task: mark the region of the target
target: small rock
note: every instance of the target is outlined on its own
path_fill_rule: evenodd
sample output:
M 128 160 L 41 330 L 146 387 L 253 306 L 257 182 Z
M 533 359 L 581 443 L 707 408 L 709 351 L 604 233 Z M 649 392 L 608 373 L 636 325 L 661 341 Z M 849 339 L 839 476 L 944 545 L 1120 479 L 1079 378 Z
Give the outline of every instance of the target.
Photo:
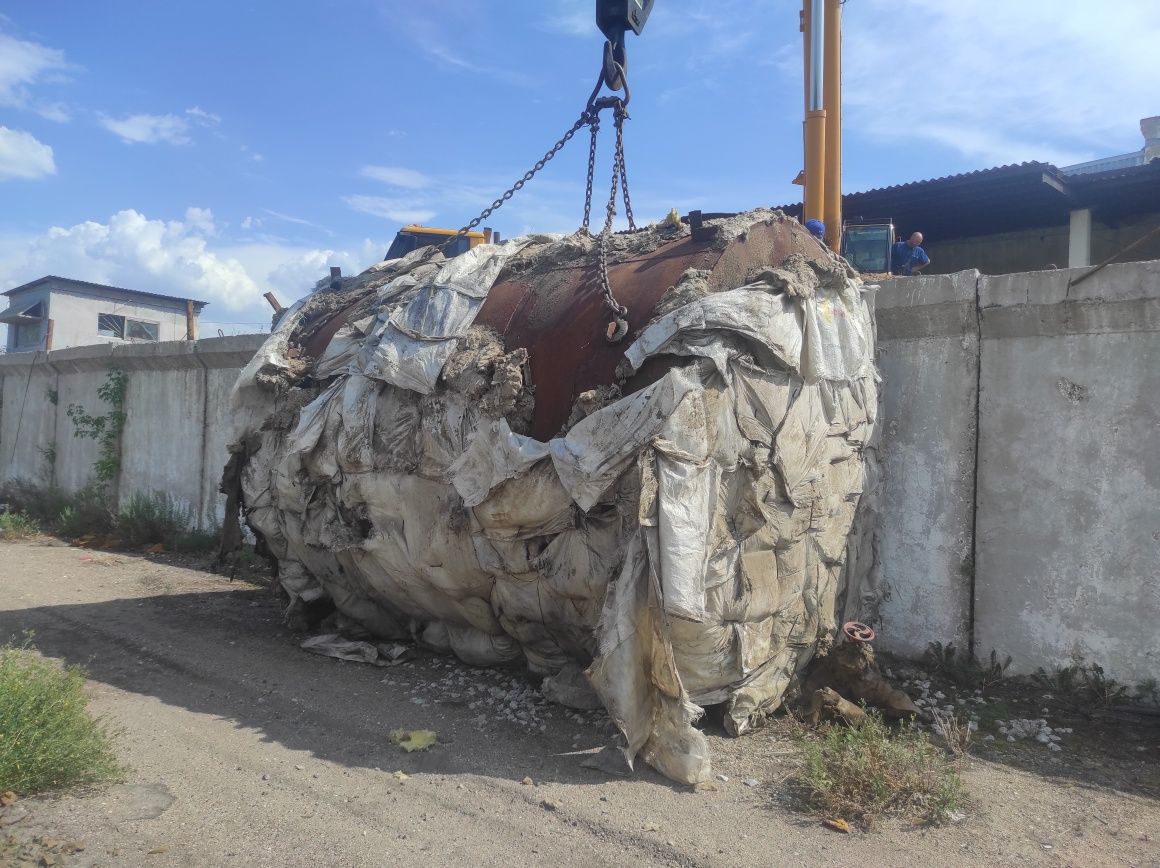
M 958 823 L 963 821 L 966 817 L 965 813 L 954 811 L 948 812 L 947 817 L 953 822 Z
M 742 781 L 744 786 L 749 787 L 756 787 L 760 784 L 759 780 L 752 778 L 747 778 Z
M 534 786 L 534 781 L 530 776 L 526 776 L 522 779 L 521 784 L 525 786 Z
M 305 769 L 304 765 L 300 764 L 295 764 L 295 769 L 300 771 Z
M 717 774 L 715 779 L 721 782 L 729 782 L 729 777 L 723 774 Z
M 544 809 L 551 811 L 559 811 L 563 806 L 560 801 L 552 799 L 544 799 L 541 804 Z
M 29 814 L 28 810 L 22 806 L 18 805 L 12 805 L 0 811 L 0 826 L 10 826 L 26 818 Z

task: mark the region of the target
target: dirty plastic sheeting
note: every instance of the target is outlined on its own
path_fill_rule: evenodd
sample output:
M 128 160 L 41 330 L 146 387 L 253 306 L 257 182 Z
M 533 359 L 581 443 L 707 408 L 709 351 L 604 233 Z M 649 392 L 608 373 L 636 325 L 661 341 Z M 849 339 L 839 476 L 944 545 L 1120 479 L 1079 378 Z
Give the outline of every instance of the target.
M 827 643 L 861 589 L 844 571 L 877 406 L 871 307 L 855 275 L 839 260 L 771 262 L 740 285 L 702 294 L 656 318 L 625 346 L 625 376 L 663 356 L 662 372 L 651 383 L 603 405 L 581 395 L 598 408 L 546 443 L 530 436 L 525 410 L 534 400 L 525 350 L 506 348 L 495 334 L 472 324 L 489 290 L 511 268 L 577 241 L 535 236 L 481 247 L 448 262 L 426 249 L 348 279 L 330 300 L 322 289 L 291 311 L 239 379 L 232 398 L 240 426 L 232 450 L 243 458 L 237 479 L 247 521 L 277 559 L 292 608 L 328 596 L 341 613 L 384 640 L 411 638 L 480 666 L 523 659 L 532 671 L 549 676 L 579 664 L 622 734 L 621 750 L 629 766 L 640 756 L 671 779 L 695 784 L 711 777 L 707 741 L 693 725 L 708 704 L 724 703 L 726 729 L 740 735 L 778 707 L 821 641 Z M 359 308 L 315 364 L 292 351 L 306 327 L 343 305 Z M 570 679 L 560 695 L 584 695 Z M 804 230 L 777 216 L 786 233 Z

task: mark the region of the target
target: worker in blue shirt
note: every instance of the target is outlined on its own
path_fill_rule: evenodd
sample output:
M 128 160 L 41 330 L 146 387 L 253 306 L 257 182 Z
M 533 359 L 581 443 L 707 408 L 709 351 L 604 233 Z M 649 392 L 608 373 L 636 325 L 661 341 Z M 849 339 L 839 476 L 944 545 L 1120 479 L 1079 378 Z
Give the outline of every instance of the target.
M 817 219 L 811 219 L 804 222 L 804 227 L 816 238 L 820 241 L 824 242 L 825 231 L 825 227 L 823 222 Z
M 915 275 L 930 264 L 930 259 L 922 247 L 923 235 L 919 232 L 915 232 L 905 241 L 899 241 L 892 246 L 891 270 L 894 275 Z

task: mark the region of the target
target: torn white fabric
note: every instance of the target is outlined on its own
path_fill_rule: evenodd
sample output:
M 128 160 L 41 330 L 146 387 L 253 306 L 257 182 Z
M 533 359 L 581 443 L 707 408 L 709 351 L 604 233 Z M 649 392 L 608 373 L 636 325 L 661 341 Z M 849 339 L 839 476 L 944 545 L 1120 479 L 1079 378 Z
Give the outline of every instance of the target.
M 507 260 L 527 244 L 526 239 L 513 239 L 498 245 L 480 245 L 447 262 L 414 289 L 408 301 L 391 312 L 370 356 L 364 363 L 365 375 L 420 394 L 428 394 L 435 388 L 440 372 L 455 349 L 456 341 L 471 325 L 488 292 Z
M 737 735 L 756 725 L 780 705 L 819 643 L 834 635 L 840 612 L 861 598 L 859 581 L 846 571 L 847 557 L 869 570 L 870 544 L 850 537 L 878 413 L 871 309 L 858 284 L 836 261 L 773 263 L 743 285 L 695 294 L 644 328 L 624 352 L 631 370 L 662 356 L 667 362 L 654 381 L 625 395 L 610 382 L 608 404 L 581 404 L 569 429 L 545 443 L 523 433 L 536 392 L 526 380 L 527 352 L 472 324 L 490 288 L 511 265 L 583 253 L 584 240 L 531 237 L 477 248 L 450 262 L 419 252 L 359 276 L 367 290 L 319 307 L 314 319 L 289 316 L 240 379 L 233 401 L 252 404 L 232 448 L 248 456 L 240 476 L 247 521 L 278 559 L 283 584 L 300 604 L 327 595 L 339 612 L 379 637 L 406 637 L 481 666 L 522 660 L 540 675 L 570 674 L 548 683 L 582 697 L 578 665 L 621 732 L 626 763 L 642 758 L 672 779 L 693 784 L 710 776 L 709 744 L 694 725 L 706 705 L 723 703 L 725 727 Z M 361 297 L 369 314 L 337 331 L 318 361 L 290 359 L 294 336 Z M 796 234 L 802 227 L 763 212 L 732 218 L 734 231 L 762 220 Z

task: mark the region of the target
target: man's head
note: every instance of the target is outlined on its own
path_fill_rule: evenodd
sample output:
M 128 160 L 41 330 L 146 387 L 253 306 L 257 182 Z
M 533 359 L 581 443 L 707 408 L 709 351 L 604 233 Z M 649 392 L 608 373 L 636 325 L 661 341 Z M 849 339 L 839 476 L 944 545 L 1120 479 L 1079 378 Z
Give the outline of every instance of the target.
M 907 242 L 910 247 L 917 247 L 921 245 L 923 241 L 923 237 L 922 233 L 915 231 L 909 238 Z
M 821 220 L 815 219 L 809 219 L 804 224 L 805 228 L 813 235 L 820 240 L 824 239 L 825 231 L 825 227 Z

